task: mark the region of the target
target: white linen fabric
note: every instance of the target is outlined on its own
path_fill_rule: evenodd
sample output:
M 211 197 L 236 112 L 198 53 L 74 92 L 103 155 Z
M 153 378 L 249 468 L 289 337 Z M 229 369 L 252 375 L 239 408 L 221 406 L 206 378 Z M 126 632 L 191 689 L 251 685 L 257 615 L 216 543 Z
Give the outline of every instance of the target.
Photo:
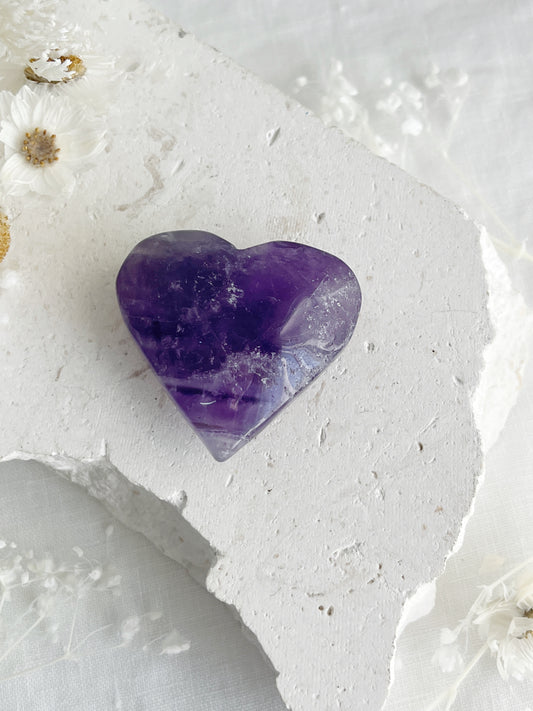
M 56 473 L 36 463 L 15 462 L 0 465 L 0 578 L 11 587 L 10 598 L 0 603 L 0 710 L 5 711 L 224 711 L 231 709 L 279 711 L 285 708 L 275 688 L 274 673 L 257 647 L 246 638 L 231 611 L 192 580 L 186 570 L 156 550 L 141 534 L 134 533 L 112 518 L 106 510 L 79 487 L 60 478 Z M 7 561 L 21 555 L 23 574 L 16 573 L 13 581 L 6 581 Z M 43 620 L 24 640 L 23 635 L 42 614 Z M 190 641 L 190 649 L 177 653 L 186 639 Z M 68 645 L 73 652 L 68 659 L 61 660 Z M 78 566 L 83 569 L 75 576 L 71 572 Z M 23 576 L 30 569 L 29 580 Z
M 531 227 L 533 223 L 531 111 L 533 107 L 533 43 L 533 6 L 529 0 L 414 0 L 408 4 L 399 0 L 290 0 L 226 0 L 151 0 L 151 4 L 230 56 L 386 155 L 429 185 L 464 206 L 470 216 L 484 224 L 499 245 L 516 285 L 533 304 Z M 84 588 L 77 604 L 78 593 L 55 600 L 41 622 L 25 639 L 18 639 L 35 619 L 35 606 L 18 622 L 36 595 L 34 585 L 16 587 L 0 611 L 0 708 L 4 711 L 42 711 L 106 709 L 145 711 L 277 711 L 284 707 L 275 688 L 273 670 L 243 634 L 228 610 L 199 588 L 180 567 L 157 552 L 144 538 L 113 522 L 101 506 L 53 473 L 35 464 L 5 463 L 0 465 L 0 538 L 8 544 L 0 550 L 0 560 L 32 549 L 44 583 L 47 560 L 88 567 L 87 575 L 101 568 L 104 582 Z M 460 550 L 449 560 L 445 574 L 439 579 L 434 612 L 408 627 L 399 641 L 394 682 L 385 711 L 423 711 L 455 676 L 446 676 L 430 664 L 443 626 L 455 627 L 476 597 L 478 587 L 531 555 L 533 487 L 529 476 L 533 457 L 533 368 L 528 368 L 520 399 L 499 442 L 489 454 L 486 476 Z M 507 683 L 499 679 L 494 661 L 486 656 L 462 685 L 454 707 L 459 711 L 532 711 L 533 682 Z M 72 649 L 94 631 L 71 659 L 52 662 L 63 655 L 62 644 Z M 500 560 L 500 568 L 491 573 L 479 573 L 488 560 Z M 176 654 L 185 637 L 191 642 L 190 650 Z M 11 675 L 41 665 L 39 669 L 7 679 Z M 121 576 L 120 585 L 112 585 L 114 576 Z

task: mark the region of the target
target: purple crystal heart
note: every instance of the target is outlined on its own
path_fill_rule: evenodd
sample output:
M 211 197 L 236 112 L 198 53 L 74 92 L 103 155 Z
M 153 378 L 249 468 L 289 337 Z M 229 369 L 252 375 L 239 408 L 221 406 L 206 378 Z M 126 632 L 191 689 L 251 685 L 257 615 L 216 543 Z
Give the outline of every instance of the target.
M 215 459 L 225 461 L 255 435 L 332 361 L 349 340 L 356 324 L 361 304 L 361 293 L 356 277 L 346 264 L 334 256 L 317 249 L 292 242 L 276 241 L 241 250 L 216 235 L 200 231 L 175 231 L 152 236 L 137 244 L 124 262 L 117 277 L 117 295 L 124 320 L 155 372 Z

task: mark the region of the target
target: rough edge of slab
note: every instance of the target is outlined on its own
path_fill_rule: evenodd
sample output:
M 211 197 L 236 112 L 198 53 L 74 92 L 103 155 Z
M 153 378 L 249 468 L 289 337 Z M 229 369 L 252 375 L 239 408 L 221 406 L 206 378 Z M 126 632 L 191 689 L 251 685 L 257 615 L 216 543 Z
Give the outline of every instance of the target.
M 529 356 L 528 347 L 529 335 L 533 327 L 533 315 L 529 310 L 522 296 L 513 287 L 507 270 L 483 226 L 479 226 L 483 262 L 485 266 L 488 291 L 488 307 L 494 330 L 494 338 L 486 347 L 483 355 L 484 365 L 473 399 L 473 412 L 476 425 L 479 432 L 484 456 L 497 441 L 516 402 L 522 383 L 522 376 Z M 435 605 L 437 580 L 444 571 L 449 560 L 462 546 L 468 524 L 475 511 L 477 493 L 484 482 L 485 472 L 484 468 L 476 481 L 476 491 L 469 510 L 465 516 L 456 542 L 443 564 L 439 575 L 419 587 L 417 591 L 405 601 L 402 615 L 397 627 L 393 654 L 390 665 L 389 690 L 394 680 L 394 668 L 398 638 L 410 624 L 430 613 Z

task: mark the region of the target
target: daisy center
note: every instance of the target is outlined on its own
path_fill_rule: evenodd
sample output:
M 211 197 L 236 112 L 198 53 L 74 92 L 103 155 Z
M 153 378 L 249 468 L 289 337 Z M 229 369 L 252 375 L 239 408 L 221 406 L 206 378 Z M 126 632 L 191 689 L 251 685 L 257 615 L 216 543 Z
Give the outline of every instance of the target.
M 8 220 L 6 216 L 0 212 L 0 263 L 6 255 L 9 248 L 10 242 L 10 234 Z
M 46 129 L 42 131 L 36 127 L 32 133 L 28 132 L 25 135 L 22 146 L 22 151 L 25 155 L 27 161 L 36 166 L 43 166 L 46 164 L 51 164 L 59 159 L 57 153 L 61 150 L 56 145 L 56 134 L 48 134 Z

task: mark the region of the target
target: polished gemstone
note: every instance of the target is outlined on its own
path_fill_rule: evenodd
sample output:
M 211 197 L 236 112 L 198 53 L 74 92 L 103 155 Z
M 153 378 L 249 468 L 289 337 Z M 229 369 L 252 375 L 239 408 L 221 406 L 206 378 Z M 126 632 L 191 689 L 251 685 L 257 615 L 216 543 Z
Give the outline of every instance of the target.
M 216 235 L 200 231 L 176 231 L 154 235 L 137 244 L 123 263 L 117 278 L 118 299 L 125 322 L 147 359 L 173 399 L 217 461 L 225 461 L 255 435 L 288 403 L 324 370 L 351 338 L 362 302 L 359 285 L 351 269 L 337 257 L 315 248 L 287 241 L 275 241 L 240 250 Z

